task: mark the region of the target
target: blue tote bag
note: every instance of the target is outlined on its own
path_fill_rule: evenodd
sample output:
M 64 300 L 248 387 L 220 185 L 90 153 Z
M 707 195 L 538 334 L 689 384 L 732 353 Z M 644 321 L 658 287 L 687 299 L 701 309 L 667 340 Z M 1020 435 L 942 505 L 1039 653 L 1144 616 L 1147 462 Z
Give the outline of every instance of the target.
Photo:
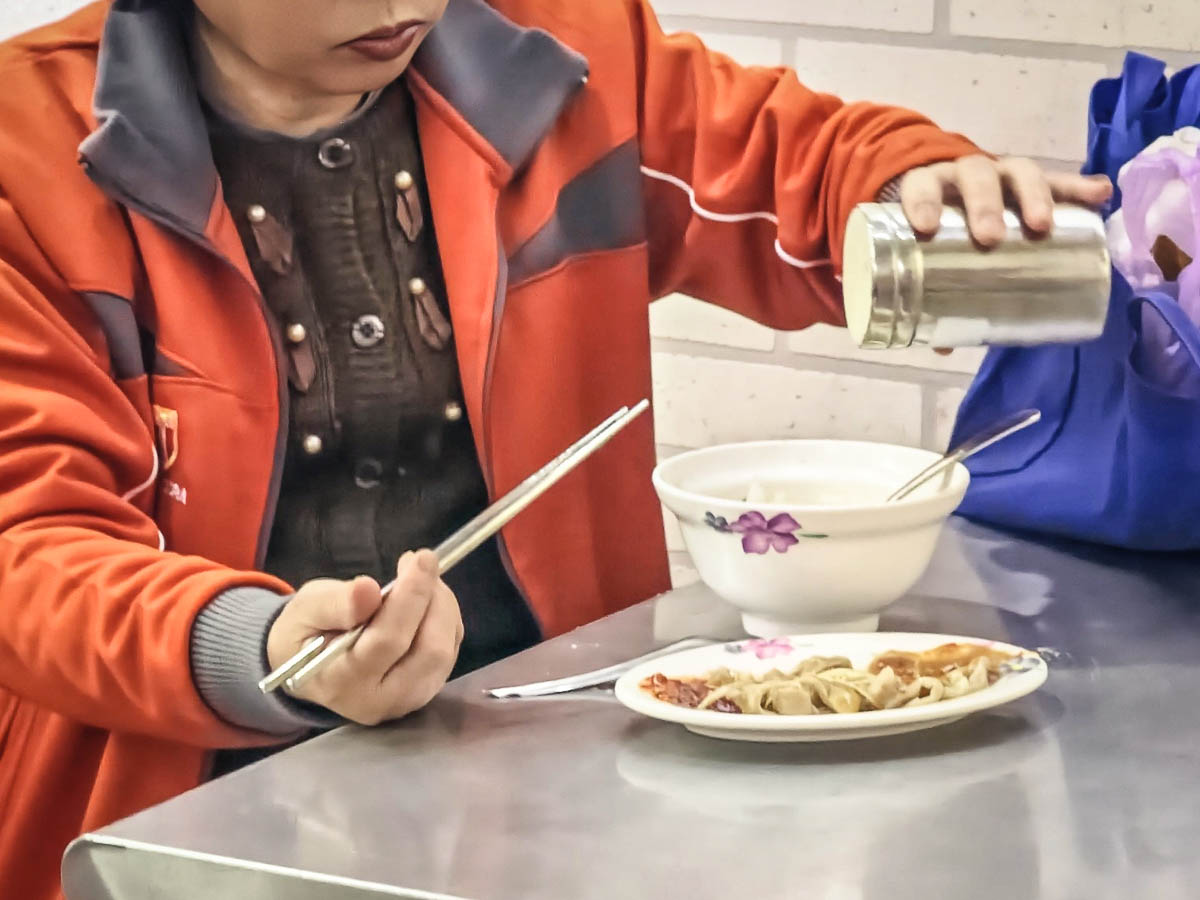
M 1172 297 L 1163 293 L 1137 294 L 1116 271 L 1104 335 L 1088 344 L 990 350 L 958 414 L 953 440 L 961 439 L 1007 412 L 1038 407 L 1043 421 L 969 460 L 972 483 L 960 512 L 966 517 L 993 524 L 1141 550 L 1200 549 L 1200 332 Z M 1092 92 L 1086 173 L 1105 173 L 1115 181 L 1119 169 L 1153 141 L 1184 126 L 1200 124 L 1200 66 L 1187 69 L 1167 80 L 1162 62 L 1130 53 L 1121 78 L 1101 81 Z M 1164 381 L 1149 354 L 1162 346 L 1162 335 L 1173 337 L 1173 378 Z M 1143 340 L 1146 325 L 1153 325 L 1155 341 Z

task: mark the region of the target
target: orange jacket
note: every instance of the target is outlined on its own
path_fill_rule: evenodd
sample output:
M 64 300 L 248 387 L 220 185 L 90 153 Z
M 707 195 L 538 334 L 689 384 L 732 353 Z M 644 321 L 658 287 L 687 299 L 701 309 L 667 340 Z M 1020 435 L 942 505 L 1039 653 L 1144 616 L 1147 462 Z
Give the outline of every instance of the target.
M 271 519 L 288 416 L 277 325 L 267 316 L 217 181 L 190 76 L 157 2 L 98 4 L 0 47 L 0 513 L 0 897 L 33 900 L 57 895 L 60 854 L 72 838 L 201 783 L 210 750 L 270 741 L 222 722 L 201 700 L 189 674 L 189 636 L 196 613 L 217 593 L 238 585 L 290 590 L 257 571 Z M 908 111 L 842 102 L 803 88 L 791 71 L 741 68 L 690 37 L 664 37 L 645 0 L 454 0 L 410 71 L 469 415 L 492 493 L 501 494 L 617 407 L 650 395 L 649 301 L 680 290 L 785 330 L 841 318 L 834 264 L 848 212 L 908 168 L 976 151 Z M 648 478 L 656 453 L 648 420 L 628 431 L 508 527 L 503 537 L 516 579 L 551 635 L 653 596 L 669 583 L 660 512 Z M 155 414 L 174 410 L 177 426 Z

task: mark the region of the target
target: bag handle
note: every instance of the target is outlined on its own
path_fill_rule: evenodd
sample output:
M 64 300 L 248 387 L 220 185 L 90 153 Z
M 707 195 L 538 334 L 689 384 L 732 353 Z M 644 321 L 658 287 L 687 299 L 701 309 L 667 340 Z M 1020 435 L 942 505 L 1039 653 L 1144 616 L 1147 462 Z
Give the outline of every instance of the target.
M 1150 106 L 1155 94 L 1163 83 L 1166 66 L 1162 60 L 1131 51 L 1126 55 L 1121 80 L 1122 86 L 1114 112 L 1113 123 L 1123 123 L 1126 128 L 1131 127 Z
M 1180 91 L 1175 124 L 1176 130 L 1189 126 L 1200 126 L 1200 64 L 1177 73 L 1176 79 L 1182 79 L 1184 85 Z
M 1144 303 L 1153 307 L 1165 321 L 1178 338 L 1191 357 L 1193 363 L 1200 370 L 1200 331 L 1173 297 L 1155 291 L 1136 295 L 1129 309 L 1131 317 L 1140 315 L 1140 304 Z

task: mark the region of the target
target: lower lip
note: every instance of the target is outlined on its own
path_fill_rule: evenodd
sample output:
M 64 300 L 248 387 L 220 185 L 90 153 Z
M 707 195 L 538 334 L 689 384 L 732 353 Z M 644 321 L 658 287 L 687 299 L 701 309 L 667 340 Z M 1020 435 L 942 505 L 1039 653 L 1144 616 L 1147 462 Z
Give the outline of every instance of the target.
M 420 22 L 392 35 L 384 37 L 365 37 L 350 42 L 344 45 L 370 60 L 382 62 L 392 61 L 402 56 L 414 45 L 424 26 Z

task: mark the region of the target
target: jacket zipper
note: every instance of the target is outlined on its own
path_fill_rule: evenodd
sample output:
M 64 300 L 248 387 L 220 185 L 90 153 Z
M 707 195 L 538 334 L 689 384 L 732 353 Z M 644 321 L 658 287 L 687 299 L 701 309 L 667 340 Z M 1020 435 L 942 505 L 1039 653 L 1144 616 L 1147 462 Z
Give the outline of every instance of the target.
M 491 406 L 491 393 L 494 370 L 507 294 L 507 260 L 504 253 L 500 231 L 497 225 L 496 234 L 498 263 L 497 268 L 497 282 L 493 305 L 493 321 L 486 355 L 482 405 L 482 426 L 484 455 L 481 464 L 489 497 L 497 499 L 493 466 Z M 515 588 L 541 630 L 541 624 L 529 596 L 518 575 L 502 531 L 496 534 L 497 549 L 502 565 Z
M 245 276 L 235 263 L 204 235 L 193 232 L 170 217 L 134 199 L 116 185 L 99 179 L 91 166 L 84 164 L 85 171 L 114 199 L 171 232 L 199 247 L 230 268 L 251 288 L 270 337 L 277 379 L 277 389 L 279 410 L 276 439 L 264 516 L 260 524 L 254 564 L 260 571 L 265 561 L 270 533 L 274 520 L 281 489 L 283 469 L 282 462 L 290 425 L 290 413 L 283 339 L 280 327 L 268 308 L 264 297 L 257 284 Z

